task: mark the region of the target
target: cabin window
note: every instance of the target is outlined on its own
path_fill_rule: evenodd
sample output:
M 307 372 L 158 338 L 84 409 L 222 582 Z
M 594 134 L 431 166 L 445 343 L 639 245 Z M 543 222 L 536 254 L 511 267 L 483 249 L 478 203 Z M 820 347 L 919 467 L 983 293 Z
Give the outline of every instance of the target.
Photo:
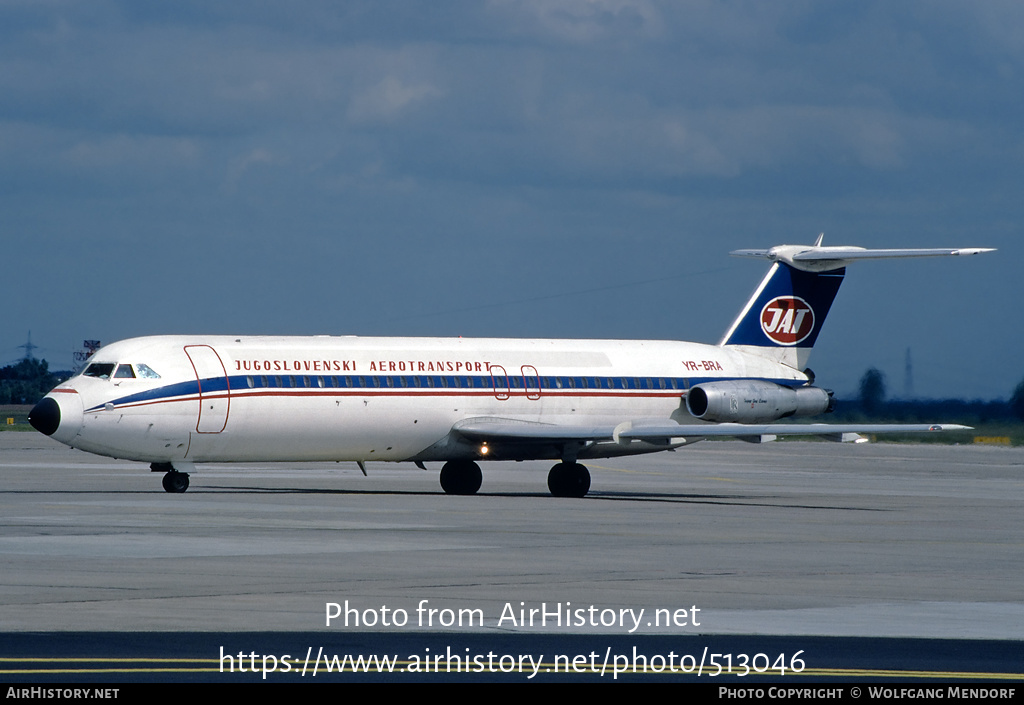
M 101 379 L 109 379 L 113 373 L 115 366 L 113 363 L 93 363 L 88 366 L 82 374 L 85 376 L 95 377 Z

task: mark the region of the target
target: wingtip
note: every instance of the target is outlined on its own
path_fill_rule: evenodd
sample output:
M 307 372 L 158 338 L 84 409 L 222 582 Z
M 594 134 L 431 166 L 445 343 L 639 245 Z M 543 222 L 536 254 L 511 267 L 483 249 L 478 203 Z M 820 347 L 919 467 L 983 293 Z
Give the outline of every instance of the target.
M 952 252 L 953 255 L 960 256 L 974 255 L 998 251 L 997 248 L 961 248 Z

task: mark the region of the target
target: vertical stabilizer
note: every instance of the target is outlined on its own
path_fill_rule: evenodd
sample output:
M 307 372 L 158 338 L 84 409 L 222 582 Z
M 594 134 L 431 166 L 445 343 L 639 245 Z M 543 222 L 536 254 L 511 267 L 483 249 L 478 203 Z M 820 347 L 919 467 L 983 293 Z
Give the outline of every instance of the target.
M 798 369 L 804 369 L 816 340 L 845 275 L 845 267 L 819 273 L 802 271 L 782 262 L 775 262 L 719 344 L 734 347 Z

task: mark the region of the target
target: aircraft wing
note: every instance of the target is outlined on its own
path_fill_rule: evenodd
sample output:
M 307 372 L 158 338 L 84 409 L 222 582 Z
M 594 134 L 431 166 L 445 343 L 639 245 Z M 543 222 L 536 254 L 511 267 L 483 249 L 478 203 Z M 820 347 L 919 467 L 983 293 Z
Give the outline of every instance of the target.
M 780 423 L 760 424 L 746 424 L 730 423 L 681 425 L 671 422 L 658 425 L 643 425 L 619 432 L 618 437 L 622 439 L 659 440 L 675 437 L 722 437 L 781 436 L 820 436 L 831 437 L 841 434 L 870 434 L 923 433 L 956 430 L 969 430 L 973 427 L 954 424 L 784 424 Z
M 661 420 L 644 420 L 628 421 L 618 425 L 570 425 L 543 423 L 496 417 L 479 417 L 465 420 L 456 424 L 454 430 L 465 437 L 478 441 L 544 442 L 573 441 L 582 442 L 643 440 L 650 442 L 663 443 L 675 438 L 733 437 L 746 438 L 769 436 L 820 436 L 833 440 L 856 440 L 848 436 L 856 434 L 929 433 L 946 431 L 969 430 L 973 427 L 955 424 L 787 424 L 783 423 L 751 424 L 727 423 L 683 424 Z

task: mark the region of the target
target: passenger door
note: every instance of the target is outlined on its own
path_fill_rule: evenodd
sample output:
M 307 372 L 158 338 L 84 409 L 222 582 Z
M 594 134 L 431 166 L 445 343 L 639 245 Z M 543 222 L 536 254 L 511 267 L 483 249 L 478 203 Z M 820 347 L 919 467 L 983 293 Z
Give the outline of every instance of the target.
M 183 348 L 192 363 L 199 386 L 199 409 L 196 429 L 197 433 L 220 433 L 225 429 L 230 411 L 230 385 L 224 364 L 216 351 L 210 345 L 188 345 Z

